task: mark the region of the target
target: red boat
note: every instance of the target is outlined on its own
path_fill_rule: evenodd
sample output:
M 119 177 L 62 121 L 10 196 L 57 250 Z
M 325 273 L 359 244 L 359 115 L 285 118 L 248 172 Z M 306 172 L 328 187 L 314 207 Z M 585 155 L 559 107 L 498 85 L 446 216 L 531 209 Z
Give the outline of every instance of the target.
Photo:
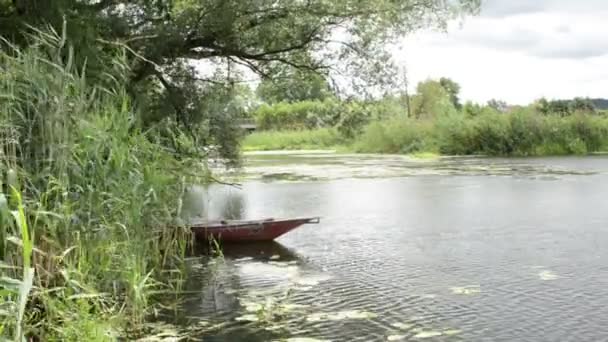
M 214 240 L 226 242 L 271 241 L 287 233 L 304 224 L 318 224 L 321 218 L 315 217 L 313 218 L 303 218 L 278 220 L 272 219 L 245 221 L 223 221 L 195 222 L 190 225 L 193 232 L 198 240 Z

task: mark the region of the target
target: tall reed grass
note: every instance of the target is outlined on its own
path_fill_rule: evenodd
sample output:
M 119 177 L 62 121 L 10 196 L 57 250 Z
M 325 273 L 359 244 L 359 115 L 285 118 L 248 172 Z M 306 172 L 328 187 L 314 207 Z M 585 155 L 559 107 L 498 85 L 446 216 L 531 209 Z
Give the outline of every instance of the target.
M 129 331 L 135 331 L 141 322 L 153 312 L 160 294 L 179 290 L 183 276 L 181 260 L 190 243 L 190 234 L 177 226 L 174 219 L 179 215 L 179 200 L 190 177 L 181 174 L 181 170 L 192 170 L 187 174 L 205 174 L 198 160 L 179 159 L 154 141 L 154 130 L 142 131 L 135 125 L 138 114 L 126 93 L 123 80 L 110 75 L 129 75 L 121 51 L 117 50 L 114 64 L 105 76 L 112 87 L 104 88 L 85 82 L 86 68 L 76 68 L 65 36 L 56 32 L 34 31 L 30 38 L 34 44 L 24 51 L 5 42 L 0 54 L 0 178 L 6 180 L 0 200 L 0 271 L 0 337 L 19 341 L 29 336 L 40 340 L 93 341 L 113 340 Z M 177 140 L 188 140 L 177 131 Z

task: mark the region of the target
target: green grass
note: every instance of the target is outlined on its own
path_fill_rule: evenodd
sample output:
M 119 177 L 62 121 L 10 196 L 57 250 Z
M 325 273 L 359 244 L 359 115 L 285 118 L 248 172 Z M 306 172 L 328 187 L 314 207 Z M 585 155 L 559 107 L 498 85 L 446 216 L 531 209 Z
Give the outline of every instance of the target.
M 414 158 L 422 160 L 434 160 L 440 158 L 441 156 L 440 154 L 433 152 L 415 152 L 417 153 L 413 153 L 410 155 Z
M 319 149 L 334 149 L 344 144 L 345 140 L 335 129 L 327 128 L 319 128 L 321 129 L 309 130 L 273 131 L 266 131 L 256 132 L 246 136 L 243 142 L 243 150 L 248 151 L 292 150 Z

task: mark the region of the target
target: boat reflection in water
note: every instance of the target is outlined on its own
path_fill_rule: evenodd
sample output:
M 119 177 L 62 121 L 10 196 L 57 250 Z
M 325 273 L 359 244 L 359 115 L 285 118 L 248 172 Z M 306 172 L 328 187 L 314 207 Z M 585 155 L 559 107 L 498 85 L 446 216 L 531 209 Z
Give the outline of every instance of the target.
M 192 317 L 220 317 L 228 321 L 232 319 L 241 311 L 239 297 L 246 293 L 254 291 L 265 291 L 287 287 L 292 279 L 304 264 L 305 260 L 290 249 L 277 242 L 255 242 L 243 244 L 222 244 L 221 249 L 222 257 L 215 257 L 216 253 L 212 244 L 198 243 L 196 251 L 201 257 L 191 258 L 188 271 L 188 277 L 185 287 L 187 301 L 183 302 L 183 312 L 187 312 Z

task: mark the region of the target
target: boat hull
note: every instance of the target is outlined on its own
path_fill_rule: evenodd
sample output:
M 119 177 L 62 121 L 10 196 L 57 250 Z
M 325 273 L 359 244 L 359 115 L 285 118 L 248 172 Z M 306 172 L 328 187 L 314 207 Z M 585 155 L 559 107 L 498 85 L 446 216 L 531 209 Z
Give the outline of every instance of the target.
M 202 241 L 207 241 L 214 240 L 222 242 L 241 242 L 264 241 L 272 241 L 304 224 L 319 223 L 319 218 L 300 218 L 302 219 L 279 220 L 247 221 L 223 222 L 200 223 L 191 225 L 191 228 L 197 240 Z

